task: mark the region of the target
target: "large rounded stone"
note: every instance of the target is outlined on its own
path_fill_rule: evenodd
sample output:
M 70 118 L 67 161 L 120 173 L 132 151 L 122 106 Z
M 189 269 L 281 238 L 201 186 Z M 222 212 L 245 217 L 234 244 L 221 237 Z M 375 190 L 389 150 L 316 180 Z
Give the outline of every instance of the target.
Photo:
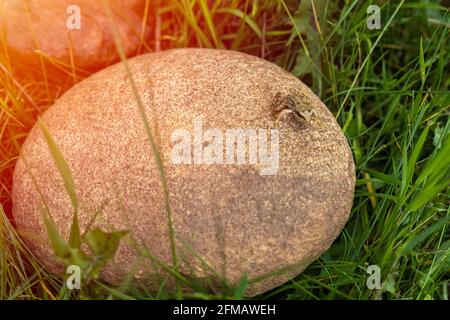
M 173 212 L 173 221 L 182 273 L 197 279 L 213 278 L 210 267 L 234 285 L 244 277 L 260 280 L 250 285 L 247 294 L 254 295 L 279 285 L 299 273 L 329 247 L 346 222 L 351 208 L 355 181 L 354 162 L 346 140 L 332 114 L 304 84 L 292 75 L 273 64 L 255 57 L 232 51 L 200 49 L 179 49 L 132 58 L 129 63 L 149 121 L 165 162 Z M 141 245 L 157 258 L 170 264 L 172 260 L 163 192 L 155 162 L 129 81 L 122 65 L 118 64 L 102 71 L 76 85 L 42 116 L 68 163 L 74 177 L 78 198 L 82 205 L 81 224 L 84 229 L 96 211 L 101 211 L 95 224 L 106 230 L 129 229 L 133 234 L 124 239 L 115 257 L 103 274 L 104 279 L 116 284 L 130 269 L 137 270 L 137 278 L 145 281 L 150 289 L 157 289 L 157 275 L 149 259 L 138 260 L 137 246 Z M 40 130 L 35 126 L 23 146 L 22 155 L 28 161 L 29 169 L 19 159 L 15 172 L 13 193 L 15 222 L 36 254 L 49 269 L 56 271 L 58 265 L 49 246 L 40 210 L 42 202 L 29 173 L 34 176 L 44 200 L 62 233 L 67 237 L 72 216 L 71 202 Z M 232 157 L 232 129 L 252 129 L 258 139 L 242 146 L 250 157 Z M 274 101 L 285 96 L 284 102 L 295 101 L 301 113 L 287 113 L 276 118 L 273 111 Z M 270 171 L 262 158 L 265 150 L 272 156 Z M 279 146 L 279 165 L 274 153 Z
M 68 81 L 74 77 L 85 77 L 87 73 L 101 69 L 119 60 L 108 18 L 102 1 L 82 0 L 9 0 L 0 2 L 0 37 L 4 39 L 5 48 L 8 53 L 8 60 L 17 73 L 19 78 L 33 76 L 34 81 L 45 81 L 62 85 L 62 78 Z M 110 0 L 110 6 L 121 43 L 127 55 L 133 55 L 139 47 L 141 40 L 146 40 L 150 30 L 148 25 L 141 37 L 145 0 Z

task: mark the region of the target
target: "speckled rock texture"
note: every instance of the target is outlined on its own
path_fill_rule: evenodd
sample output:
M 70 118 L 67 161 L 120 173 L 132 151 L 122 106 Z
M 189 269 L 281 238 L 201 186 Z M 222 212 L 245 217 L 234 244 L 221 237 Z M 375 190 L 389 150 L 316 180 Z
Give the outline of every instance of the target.
M 12 67 L 21 70 L 21 66 L 26 66 L 26 75 L 32 74 L 38 80 L 57 81 L 61 82 L 63 76 L 69 78 L 72 76 L 72 61 L 75 68 L 75 73 L 79 76 L 85 76 L 85 72 L 99 70 L 118 61 L 119 57 L 116 50 L 110 25 L 102 0 L 0 0 L 0 35 L 4 37 Z M 145 0 L 109 0 L 110 6 L 118 33 L 125 52 L 129 56 L 134 54 L 139 47 L 144 13 Z M 69 29 L 66 23 L 73 13 L 68 6 L 77 5 L 80 10 L 81 24 L 79 29 Z M 143 34 L 145 40 L 151 30 L 147 24 Z M 46 79 L 44 79 L 43 66 L 46 70 Z M 66 73 L 60 70 L 67 69 Z M 150 15 L 149 21 L 154 17 Z
M 332 114 L 314 94 L 298 79 L 270 62 L 238 52 L 206 49 L 178 49 L 132 58 L 129 63 L 149 121 L 164 159 L 173 210 L 173 223 L 182 273 L 195 279 L 212 279 L 211 290 L 220 289 L 219 275 L 235 286 L 244 276 L 253 281 L 245 294 L 252 296 L 280 285 L 299 273 L 328 249 L 347 221 L 352 204 L 355 181 L 355 170 L 352 155 L 346 140 Z M 80 215 L 81 225 L 84 229 L 96 211 L 101 211 L 94 224 L 106 230 L 128 229 L 133 233 L 124 239 L 112 263 L 108 265 L 101 277 L 112 283 L 118 283 L 125 273 L 134 270 L 136 281 L 144 283 L 149 289 L 157 289 L 161 278 L 167 277 L 147 259 L 139 259 L 138 251 L 145 247 L 154 256 L 170 265 L 172 261 L 163 192 L 155 162 L 129 81 L 121 63 L 101 71 L 72 88 L 53 106 L 44 113 L 43 119 L 71 168 L 82 209 Z M 15 220 L 23 237 L 33 248 L 35 253 L 50 270 L 57 272 L 58 264 L 51 251 L 40 211 L 44 200 L 64 236 L 68 237 L 72 213 L 71 203 L 39 127 L 35 126 L 23 146 L 22 155 L 28 162 L 29 168 L 19 159 L 15 170 L 13 194 Z M 194 121 L 202 120 L 203 129 L 216 128 L 222 131 L 232 128 L 279 128 L 279 169 L 275 175 L 261 175 L 257 164 L 174 164 L 171 157 L 174 146 L 172 135 L 175 130 L 184 129 L 193 132 Z M 298 90 L 305 108 L 315 110 L 314 121 L 306 122 L 287 114 L 276 120 L 272 111 L 272 103 L 277 93 L 288 94 L 293 89 Z M 30 173 L 34 176 L 43 198 L 41 199 L 32 181 Z

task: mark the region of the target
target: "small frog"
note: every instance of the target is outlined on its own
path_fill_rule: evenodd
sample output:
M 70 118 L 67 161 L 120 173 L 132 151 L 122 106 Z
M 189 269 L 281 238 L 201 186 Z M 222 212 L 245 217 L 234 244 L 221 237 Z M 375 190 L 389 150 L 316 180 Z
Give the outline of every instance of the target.
M 292 114 L 300 121 L 305 122 L 311 125 L 313 116 L 319 119 L 317 112 L 312 108 L 305 107 L 305 104 L 309 105 L 311 102 L 306 96 L 297 90 L 291 89 L 291 93 L 285 95 L 280 92 L 278 92 L 275 96 L 271 106 L 273 114 L 277 122 L 278 122 L 283 115 L 288 114 Z

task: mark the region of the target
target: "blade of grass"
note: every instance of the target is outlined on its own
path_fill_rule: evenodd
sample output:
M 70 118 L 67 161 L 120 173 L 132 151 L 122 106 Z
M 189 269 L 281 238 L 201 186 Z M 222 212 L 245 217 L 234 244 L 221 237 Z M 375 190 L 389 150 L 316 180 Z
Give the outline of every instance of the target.
M 423 39 L 421 36 L 420 41 L 420 49 L 419 53 L 420 69 L 421 78 L 422 82 L 422 87 L 425 83 L 426 73 L 425 61 L 424 56 L 423 43 Z
M 217 13 L 224 13 L 231 14 L 243 20 L 254 32 L 261 40 L 262 37 L 262 32 L 261 30 L 255 21 L 249 16 L 244 13 L 240 10 L 236 8 L 231 8 L 227 7 L 225 8 L 221 8 L 217 10 Z
M 429 185 L 419 192 L 417 193 L 416 197 L 414 197 L 409 206 L 409 210 L 414 211 L 418 210 L 419 208 L 423 206 L 436 196 L 437 194 L 446 188 L 450 187 L 450 179 L 447 180 L 437 185 Z
M 223 49 L 224 47 L 222 43 L 218 38 L 216 29 L 212 19 L 210 10 L 209 9 L 207 1 L 203 0 L 198 0 L 200 5 L 201 10 L 205 19 L 206 23 L 212 38 L 215 46 L 217 48 Z
M 399 250 L 398 256 L 403 256 L 409 253 L 418 245 L 424 241 L 432 234 L 436 232 L 442 228 L 450 222 L 450 216 L 447 216 L 442 218 L 427 228 L 425 229 L 416 236 L 414 236 L 414 234 L 409 237 L 409 241 L 407 241 Z
M 78 200 L 75 189 L 75 184 L 71 172 L 67 163 L 64 157 L 61 153 L 54 140 L 47 128 L 41 119 L 39 117 L 38 123 L 43 133 L 56 166 L 64 182 L 65 188 L 71 200 L 72 205 L 74 212 L 73 220 L 70 233 L 69 240 L 69 246 L 73 248 L 79 248 L 81 244 L 79 223 L 78 214 Z

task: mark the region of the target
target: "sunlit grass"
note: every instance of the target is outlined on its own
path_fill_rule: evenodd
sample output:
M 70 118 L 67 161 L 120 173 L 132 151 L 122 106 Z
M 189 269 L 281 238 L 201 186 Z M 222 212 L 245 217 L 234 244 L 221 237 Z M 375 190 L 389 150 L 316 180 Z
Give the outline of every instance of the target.
M 288 1 L 204 1 L 166 0 L 156 12 L 154 34 L 150 40 L 140 46 L 140 53 L 190 46 L 233 49 L 259 56 L 274 62 L 302 79 L 316 92 L 335 115 L 350 143 L 357 167 L 357 184 L 351 217 L 344 230 L 332 247 L 293 281 L 260 296 L 260 298 L 307 299 L 448 299 L 450 271 L 449 195 L 450 161 L 449 109 L 450 105 L 450 24 L 449 13 L 440 1 L 380 2 L 383 26 L 379 31 L 366 28 L 366 2 L 348 1 Z M 0 38 L 0 202 L 10 212 L 11 175 L 22 143 L 39 115 L 72 84 L 37 82 L 31 77 L 18 74 L 11 64 L 11 58 L 5 50 L 5 40 Z M 0 298 L 53 299 L 61 292 L 61 280 L 55 280 L 44 271 L 17 235 L 0 208 Z M 171 297 L 163 290 L 152 295 L 131 287 L 126 281 L 116 289 L 96 282 L 106 296 L 121 299 L 149 299 Z M 239 298 L 247 282 L 243 281 L 238 287 L 218 295 L 200 290 L 183 295 L 187 298 Z M 365 283 L 367 266 L 374 264 L 382 269 L 382 290 L 369 290 Z M 78 80 L 90 74 L 72 65 L 49 61 L 68 74 L 76 74 Z M 182 277 L 169 267 L 165 266 L 174 277 Z M 151 258 L 150 249 L 142 253 Z M 43 53 L 42 59 L 52 60 Z

